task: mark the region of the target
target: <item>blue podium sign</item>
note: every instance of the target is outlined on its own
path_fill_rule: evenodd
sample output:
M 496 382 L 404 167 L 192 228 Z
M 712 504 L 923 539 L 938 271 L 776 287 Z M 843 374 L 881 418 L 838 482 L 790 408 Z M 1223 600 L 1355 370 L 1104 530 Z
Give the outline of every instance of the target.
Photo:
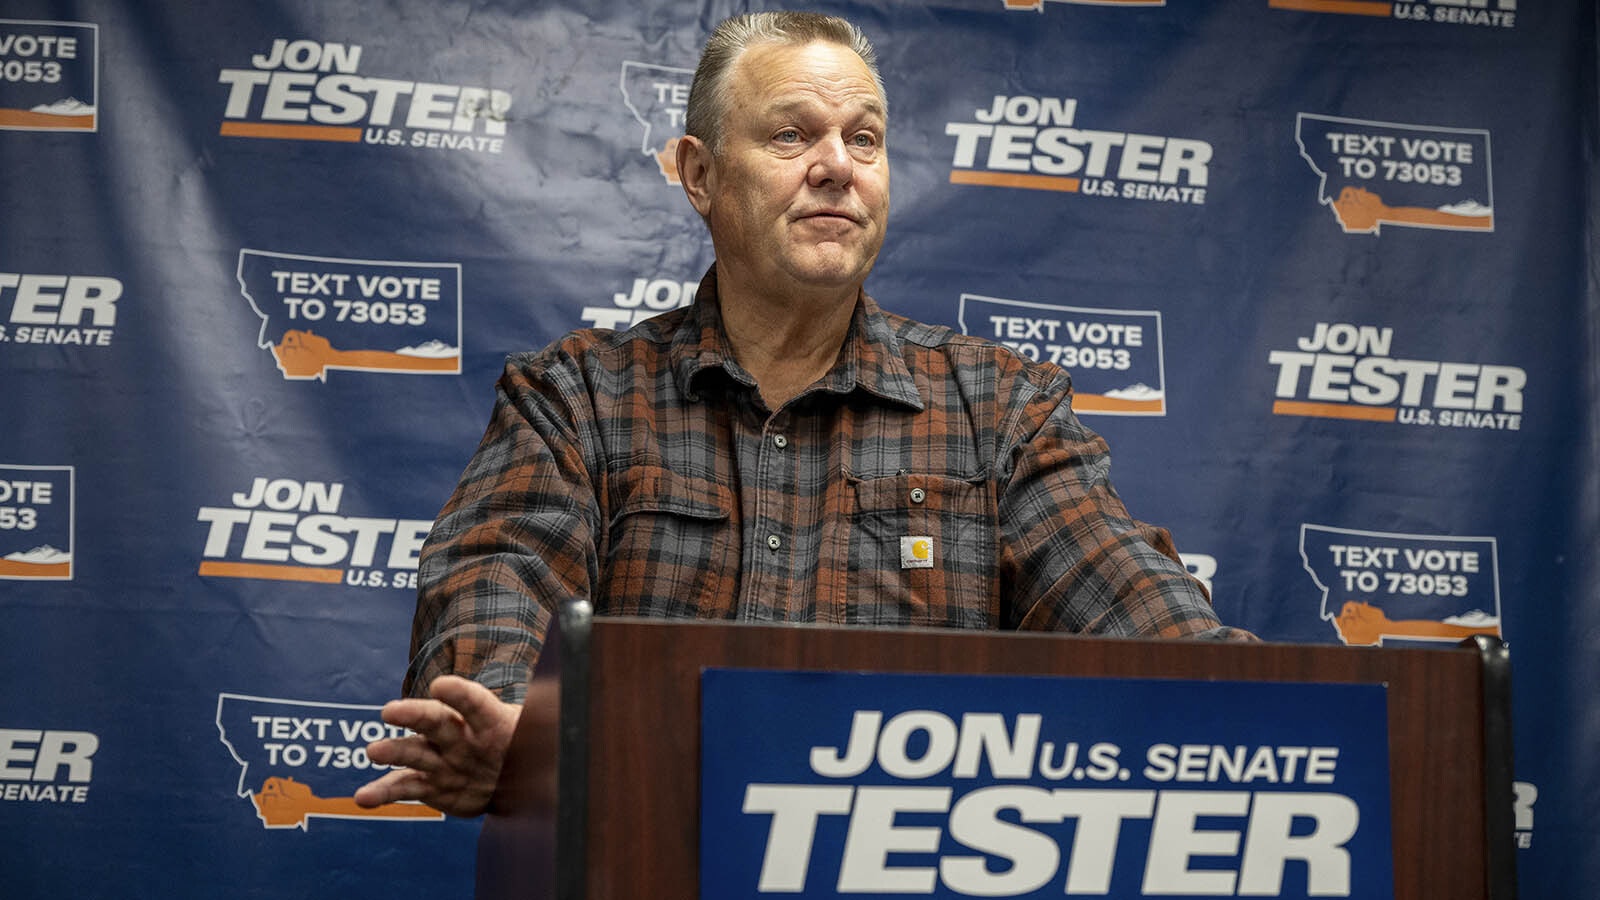
M 1382 685 L 951 675 L 834 673 L 708 669 L 702 675 L 700 896 L 706 900 L 760 896 L 1003 897 L 1389 897 L 1393 895 L 1386 694 Z

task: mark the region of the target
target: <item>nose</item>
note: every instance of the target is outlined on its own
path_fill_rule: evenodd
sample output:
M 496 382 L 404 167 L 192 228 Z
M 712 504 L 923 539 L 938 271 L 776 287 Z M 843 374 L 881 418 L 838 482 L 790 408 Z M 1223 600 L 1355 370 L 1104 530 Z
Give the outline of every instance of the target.
M 810 150 L 810 163 L 807 174 L 810 185 L 818 188 L 830 186 L 838 188 L 848 186 L 853 178 L 853 162 L 842 136 L 836 133 L 817 141 Z

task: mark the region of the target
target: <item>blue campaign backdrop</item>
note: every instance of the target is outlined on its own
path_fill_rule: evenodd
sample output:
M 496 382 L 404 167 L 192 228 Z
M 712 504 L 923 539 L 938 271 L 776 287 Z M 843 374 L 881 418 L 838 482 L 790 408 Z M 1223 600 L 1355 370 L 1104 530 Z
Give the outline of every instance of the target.
M 712 252 L 669 164 L 698 47 L 725 14 L 787 4 L 592 0 L 191 3 L 12 0 L 0 15 L 0 636 L 0 867 L 4 896 L 339 897 L 470 894 L 476 823 L 353 809 L 348 793 L 372 771 L 362 751 L 405 666 L 418 544 L 482 432 L 502 358 L 582 326 L 617 328 L 689 301 Z M 1241 0 L 1208 4 L 1058 0 L 821 1 L 876 40 L 890 102 L 893 199 L 889 240 L 867 287 L 888 309 L 996 339 L 1073 371 L 1081 416 L 1112 443 L 1116 484 L 1137 516 L 1167 526 L 1224 619 L 1278 641 L 1396 646 L 1495 633 L 1514 648 L 1518 871 L 1526 896 L 1579 898 L 1600 878 L 1596 628 L 1600 628 L 1600 318 L 1595 7 L 1584 0 Z

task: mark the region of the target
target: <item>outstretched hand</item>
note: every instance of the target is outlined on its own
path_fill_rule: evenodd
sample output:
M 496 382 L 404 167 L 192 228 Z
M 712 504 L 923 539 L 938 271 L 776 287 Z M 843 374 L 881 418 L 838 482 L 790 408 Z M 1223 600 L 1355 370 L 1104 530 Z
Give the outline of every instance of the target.
M 430 683 L 431 699 L 406 699 L 390 701 L 381 711 L 384 722 L 417 732 L 404 737 L 380 740 L 367 745 L 368 758 L 376 764 L 402 766 L 359 788 L 353 797 L 358 805 L 369 808 L 396 801 L 415 800 L 451 815 L 469 817 L 482 814 L 489 806 L 522 706 L 504 702 L 482 684 L 457 676 L 445 674 Z

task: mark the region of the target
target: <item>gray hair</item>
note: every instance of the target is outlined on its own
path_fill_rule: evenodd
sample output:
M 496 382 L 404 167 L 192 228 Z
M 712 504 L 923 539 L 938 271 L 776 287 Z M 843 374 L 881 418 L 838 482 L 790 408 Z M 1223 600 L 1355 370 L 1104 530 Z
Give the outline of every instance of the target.
M 873 46 L 860 29 L 843 18 L 808 12 L 768 11 L 730 17 L 718 25 L 706 43 L 692 81 L 685 116 L 686 133 L 702 140 L 714 154 L 722 136 L 722 126 L 729 104 L 730 89 L 728 75 L 734 64 L 744 51 L 758 44 L 801 46 L 817 41 L 838 44 L 856 52 L 870 72 L 880 98 L 886 97 Z

